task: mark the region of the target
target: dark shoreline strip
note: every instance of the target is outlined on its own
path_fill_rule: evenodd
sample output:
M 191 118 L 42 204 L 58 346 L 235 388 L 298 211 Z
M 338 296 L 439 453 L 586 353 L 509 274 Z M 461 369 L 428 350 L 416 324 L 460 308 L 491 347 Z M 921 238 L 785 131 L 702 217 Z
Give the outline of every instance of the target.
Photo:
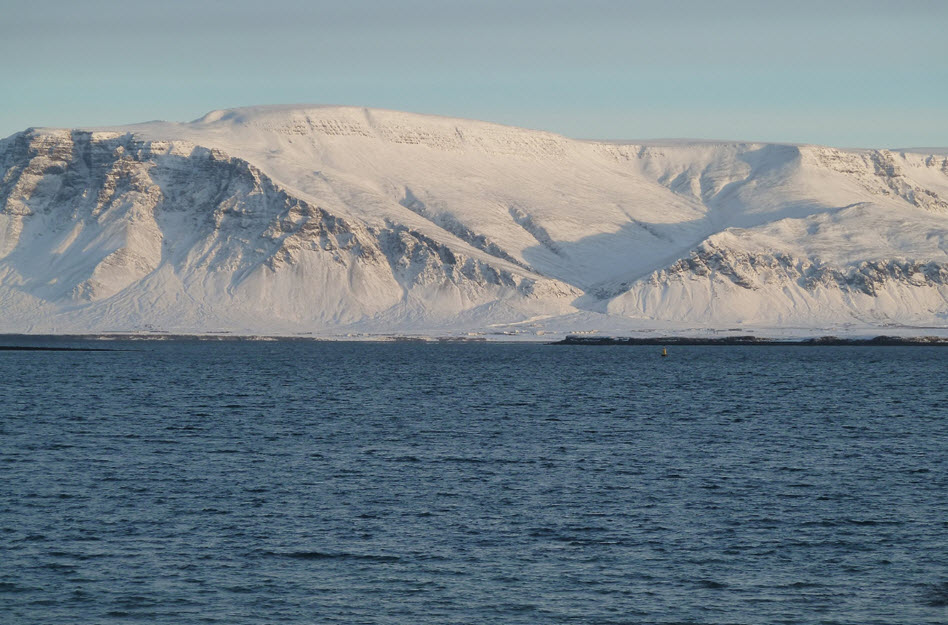
M 769 339 L 751 336 L 739 336 L 714 338 L 686 337 L 635 338 L 627 337 L 586 337 L 568 336 L 563 340 L 550 343 L 552 345 L 575 345 L 598 346 L 622 345 L 673 346 L 850 346 L 948 346 L 948 338 L 936 337 L 908 337 L 878 336 L 871 339 L 848 339 L 831 336 L 794 340 Z
M 56 347 L 34 346 L 8 346 L 0 345 L 0 351 L 75 351 L 86 352 L 93 351 L 97 352 L 106 351 L 125 351 L 106 348 L 69 347 Z

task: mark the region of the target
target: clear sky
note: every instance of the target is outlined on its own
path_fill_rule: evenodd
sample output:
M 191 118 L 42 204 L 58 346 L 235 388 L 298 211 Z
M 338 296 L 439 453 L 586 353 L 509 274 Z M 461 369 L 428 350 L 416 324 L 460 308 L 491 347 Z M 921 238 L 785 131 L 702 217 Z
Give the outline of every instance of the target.
M 349 104 L 473 118 L 550 130 L 574 137 L 624 139 L 681 137 L 817 143 L 857 147 L 948 146 L 948 1 L 672 0 L 633 1 L 577 0 L 187 0 L 0 0 L 0 137 L 31 126 L 85 126 L 118 124 L 157 119 L 189 121 L 213 109 L 272 103 Z

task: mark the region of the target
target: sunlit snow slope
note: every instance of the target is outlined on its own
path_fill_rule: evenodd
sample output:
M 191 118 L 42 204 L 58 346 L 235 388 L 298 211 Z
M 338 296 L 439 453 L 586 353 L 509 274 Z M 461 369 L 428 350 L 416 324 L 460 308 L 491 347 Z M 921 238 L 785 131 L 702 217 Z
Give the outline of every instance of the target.
M 945 154 L 837 149 L 813 146 L 698 142 L 596 143 L 488 123 L 360 108 L 297 106 L 215 111 L 192 123 L 153 123 L 97 130 L 31 129 L 0 141 L 0 332 L 91 332 L 147 330 L 284 334 L 523 332 L 660 330 L 908 327 L 948 327 L 948 158 Z

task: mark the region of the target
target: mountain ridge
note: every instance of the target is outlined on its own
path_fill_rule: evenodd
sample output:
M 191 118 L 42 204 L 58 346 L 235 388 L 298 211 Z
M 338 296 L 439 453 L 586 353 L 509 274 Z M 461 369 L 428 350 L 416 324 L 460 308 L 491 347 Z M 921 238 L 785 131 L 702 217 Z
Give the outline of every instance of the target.
M 614 143 L 570 139 L 559 135 L 484 122 L 355 107 L 283 107 L 215 110 L 190 123 L 157 122 L 98 129 L 27 129 L 0 142 L 0 331 L 142 330 L 341 334 L 364 332 L 468 333 L 663 330 L 682 326 L 711 332 L 736 325 L 779 332 L 790 324 L 811 328 L 943 327 L 948 319 L 943 268 L 948 261 L 948 157 L 932 154 L 746 142 Z

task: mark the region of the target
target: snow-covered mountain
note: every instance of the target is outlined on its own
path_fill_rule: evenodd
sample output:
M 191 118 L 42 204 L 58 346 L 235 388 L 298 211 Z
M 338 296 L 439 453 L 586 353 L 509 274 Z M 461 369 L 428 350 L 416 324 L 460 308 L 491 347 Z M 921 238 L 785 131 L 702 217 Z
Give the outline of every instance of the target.
M 0 332 L 96 332 L 149 330 L 280 334 L 546 332 L 729 329 L 853 331 L 883 327 L 948 328 L 948 156 L 942 151 L 843 150 L 817 146 L 675 141 L 630 144 L 586 141 L 489 123 L 360 108 L 297 106 L 218 110 L 190 123 L 159 122 L 95 130 L 29 129 L 0 141 Z

